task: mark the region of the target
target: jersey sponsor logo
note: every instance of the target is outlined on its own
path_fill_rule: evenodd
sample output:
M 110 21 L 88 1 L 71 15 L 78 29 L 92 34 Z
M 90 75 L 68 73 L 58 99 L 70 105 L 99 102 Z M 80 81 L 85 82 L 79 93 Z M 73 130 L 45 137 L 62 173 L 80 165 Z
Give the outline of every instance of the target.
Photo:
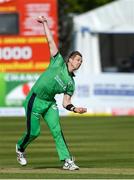
M 39 113 L 33 112 L 31 113 L 37 117 L 39 116 Z
M 62 86 L 63 90 L 66 90 L 67 86 L 66 85 L 57 74 L 54 79 L 55 79 L 60 86 L 61 88 Z

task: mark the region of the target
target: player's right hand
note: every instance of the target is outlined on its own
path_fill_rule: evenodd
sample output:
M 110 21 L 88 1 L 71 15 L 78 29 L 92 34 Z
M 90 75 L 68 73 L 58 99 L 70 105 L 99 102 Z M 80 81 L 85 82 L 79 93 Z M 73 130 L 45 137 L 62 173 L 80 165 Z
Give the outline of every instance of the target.
M 42 23 L 47 22 L 47 20 L 44 16 L 41 16 L 37 17 L 36 21 L 37 19 L 37 22 Z

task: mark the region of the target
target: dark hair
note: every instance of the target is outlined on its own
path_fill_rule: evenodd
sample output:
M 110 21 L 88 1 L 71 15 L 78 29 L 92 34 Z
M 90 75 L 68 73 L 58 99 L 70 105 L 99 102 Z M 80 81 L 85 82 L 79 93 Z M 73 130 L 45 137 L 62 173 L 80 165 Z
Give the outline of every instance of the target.
M 81 56 L 82 58 L 82 54 L 78 51 L 74 51 L 72 52 L 71 52 L 68 58 L 73 58 L 77 55 Z
M 82 57 L 82 54 L 78 51 L 74 51 L 70 53 L 66 61 L 67 64 L 69 60 L 69 58 L 73 58 L 77 55 L 80 55 L 78 56 Z

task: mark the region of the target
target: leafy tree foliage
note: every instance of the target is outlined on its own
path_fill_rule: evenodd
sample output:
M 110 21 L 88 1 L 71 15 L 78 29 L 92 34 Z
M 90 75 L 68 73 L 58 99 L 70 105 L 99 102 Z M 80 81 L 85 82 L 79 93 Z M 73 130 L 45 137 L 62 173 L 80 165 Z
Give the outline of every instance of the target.
M 64 0 L 58 0 L 59 4 L 58 7 L 59 23 L 59 47 L 61 54 L 65 57 L 67 56 L 68 52 L 69 48 L 70 50 L 71 42 L 72 35 L 73 25 L 72 18 L 70 14 L 70 13 L 67 12 L 69 8 L 67 1 L 65 4 Z
M 95 8 L 110 2 L 112 2 L 115 0 L 64 0 L 64 3 L 68 5 L 68 6 L 67 12 L 80 13 L 84 13 L 82 12 L 88 11 Z
M 80 14 L 100 6 L 110 2 L 112 2 L 115 0 L 58 0 L 58 7 L 59 25 L 59 48 L 61 53 L 66 57 L 70 48 L 72 41 L 72 32 L 73 26 L 71 13 Z

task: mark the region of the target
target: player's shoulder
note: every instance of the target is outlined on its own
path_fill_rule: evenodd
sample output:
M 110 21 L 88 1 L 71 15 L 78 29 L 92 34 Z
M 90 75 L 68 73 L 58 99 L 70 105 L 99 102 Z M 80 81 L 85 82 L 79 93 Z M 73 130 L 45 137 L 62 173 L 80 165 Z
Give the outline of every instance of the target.
M 51 67 L 61 67 L 64 63 L 65 62 L 60 52 L 58 51 L 55 55 L 51 56 L 50 61 L 49 69 Z
M 51 58 L 57 59 L 58 58 L 63 58 L 63 57 L 59 51 Z

